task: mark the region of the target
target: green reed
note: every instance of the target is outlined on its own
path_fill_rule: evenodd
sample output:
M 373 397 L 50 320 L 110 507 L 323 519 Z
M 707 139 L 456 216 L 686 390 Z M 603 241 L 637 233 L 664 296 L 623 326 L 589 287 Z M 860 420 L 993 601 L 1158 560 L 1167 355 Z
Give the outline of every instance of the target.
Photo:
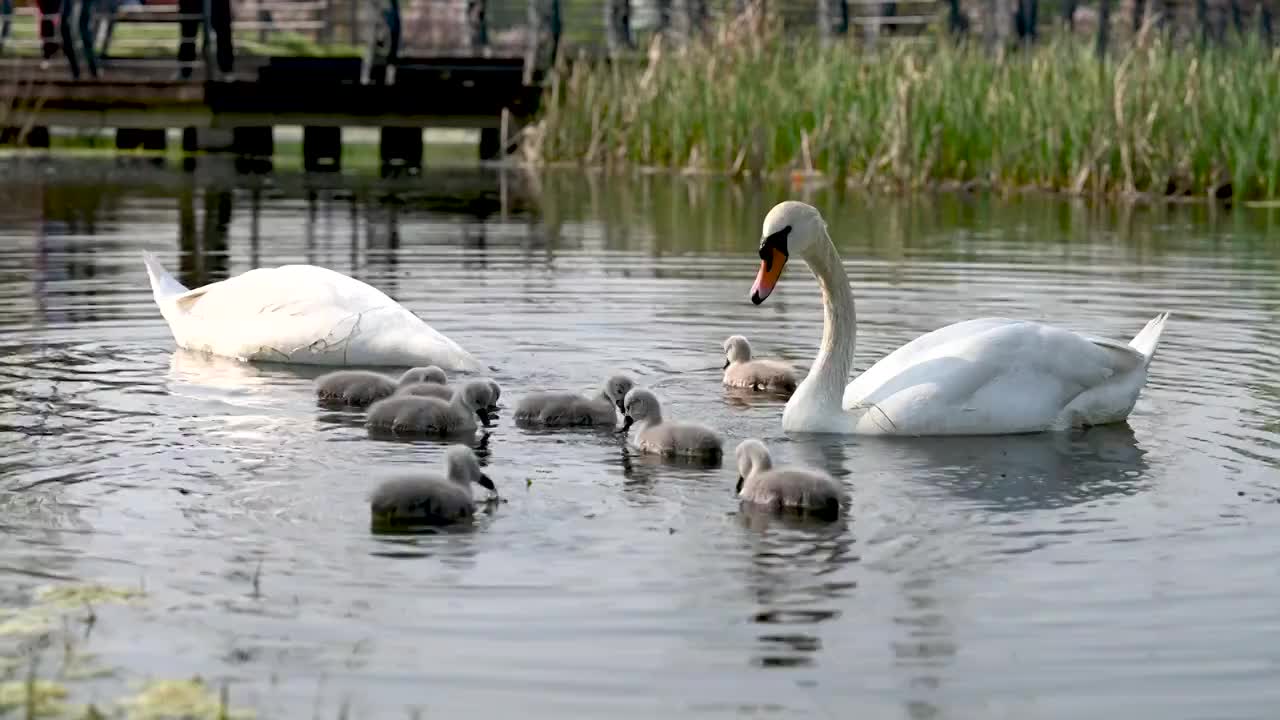
M 887 43 L 872 53 L 851 44 L 789 39 L 777 32 L 741 40 L 722 32 L 714 42 L 676 51 L 651 50 L 647 63 L 572 63 L 550 81 L 539 122 L 525 133 L 524 153 L 533 163 L 577 162 L 606 167 L 636 166 L 737 174 L 817 174 L 836 180 L 898 189 L 957 183 L 1092 193 L 1216 194 L 1256 199 L 1280 196 L 1280 138 L 1273 119 L 1280 117 L 1280 54 L 1249 39 L 1210 49 L 1166 43 L 1157 33 L 1142 33 L 1102 63 L 1094 56 L 1092 42 L 1064 37 L 999 57 L 976 44 L 957 44 L 940 36 L 920 43 Z

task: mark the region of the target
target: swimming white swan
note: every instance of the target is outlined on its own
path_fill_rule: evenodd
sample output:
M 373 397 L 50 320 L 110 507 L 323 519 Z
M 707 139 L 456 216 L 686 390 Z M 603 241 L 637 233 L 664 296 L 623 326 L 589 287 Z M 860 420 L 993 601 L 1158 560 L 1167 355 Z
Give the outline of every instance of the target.
M 834 518 L 839 515 L 842 485 L 827 473 L 818 469 L 798 466 L 788 467 L 774 467 L 767 447 L 759 439 L 749 438 L 739 443 L 735 452 L 738 471 L 737 492 L 739 500 L 776 511 L 787 510 Z
M 726 357 L 722 382 L 724 386 L 738 387 L 787 393 L 793 392 L 797 385 L 793 369 L 788 363 L 767 359 L 753 359 L 750 344 L 743 335 L 733 335 L 724 340 L 723 347 Z
M 854 299 L 846 274 L 819 211 L 807 204 L 787 200 L 773 207 L 765 218 L 759 252 L 762 262 L 750 297 L 757 306 L 770 295 L 790 257 L 802 258 L 818 280 L 824 300 L 824 328 L 820 348 L 810 371 L 786 405 L 782 421 L 784 432 L 902 435 L 1008 434 L 1054 430 L 1122 421 L 1129 415 L 1147 378 L 1147 368 L 1155 353 L 1169 313 L 1158 314 L 1127 345 L 1035 322 L 1000 318 L 983 318 L 956 323 L 920 336 L 889 354 L 848 383 L 855 345 L 856 325 Z
M 626 394 L 624 401 L 625 421 L 621 432 L 627 432 L 635 425 L 639 426 L 633 443 L 641 452 L 669 456 L 676 456 L 718 461 L 722 455 L 722 438 L 713 430 L 697 423 L 665 421 L 662 414 L 660 402 L 651 391 L 641 388 L 634 388 Z
M 404 474 L 389 478 L 378 485 L 370 496 L 370 506 L 373 523 L 380 525 L 395 525 L 408 523 L 445 524 L 468 519 L 474 516 L 474 501 L 470 487 L 473 482 L 497 494 L 495 483 L 481 470 L 478 460 L 471 448 L 461 445 L 453 445 L 445 453 L 445 476 L 432 473 L 420 474 Z
M 517 405 L 514 415 L 516 422 L 523 425 L 550 427 L 566 427 L 617 426 L 617 412 L 622 410 L 625 396 L 635 385 L 631 378 L 621 375 L 615 375 L 608 378 L 601 390 L 593 397 L 570 392 L 536 392 L 523 397 Z
M 483 368 L 475 357 L 380 291 L 363 282 L 328 269 L 310 265 L 288 265 L 272 268 L 259 268 L 190 291 L 165 270 L 152 253 L 143 254 L 155 300 L 179 347 L 247 361 L 267 361 L 322 365 L 410 366 L 434 365 L 451 370 L 478 371 Z

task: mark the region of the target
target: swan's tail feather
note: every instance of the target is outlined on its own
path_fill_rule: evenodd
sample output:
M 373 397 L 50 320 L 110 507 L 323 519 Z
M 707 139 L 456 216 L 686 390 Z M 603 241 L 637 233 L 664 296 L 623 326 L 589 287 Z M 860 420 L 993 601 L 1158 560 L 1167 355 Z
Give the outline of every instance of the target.
M 1148 322 L 1144 328 L 1130 341 L 1129 345 L 1143 354 L 1148 365 L 1154 357 L 1162 335 L 1169 312 L 1163 312 Z
M 188 292 L 188 289 L 175 279 L 171 274 L 166 271 L 154 254 L 148 251 L 143 251 L 143 258 L 148 274 L 153 294 L 157 301 Z

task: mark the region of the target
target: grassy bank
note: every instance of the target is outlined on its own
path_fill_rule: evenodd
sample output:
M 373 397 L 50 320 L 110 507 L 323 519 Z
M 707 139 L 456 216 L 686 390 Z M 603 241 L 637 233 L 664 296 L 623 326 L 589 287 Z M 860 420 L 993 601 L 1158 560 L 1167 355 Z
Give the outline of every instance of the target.
M 539 123 L 527 131 L 523 151 L 532 163 L 579 161 L 592 165 L 670 168 L 691 171 L 755 174 L 816 174 L 832 180 L 896 189 L 958 183 L 1090 193 L 1233 196 L 1252 200 L 1280 197 L 1280 141 L 1273 119 L 1280 116 L 1280 55 L 1255 43 L 1212 49 L 1166 45 L 1157 34 L 1142 35 L 1123 52 L 1100 64 L 1089 41 L 1061 38 L 999 60 L 979 46 L 958 46 L 942 38 L 913 46 L 890 44 L 871 55 L 851 45 L 786 41 L 777 34 L 745 42 L 721 39 L 705 47 L 675 52 L 652 51 L 647 65 L 576 64 L 550 84 Z

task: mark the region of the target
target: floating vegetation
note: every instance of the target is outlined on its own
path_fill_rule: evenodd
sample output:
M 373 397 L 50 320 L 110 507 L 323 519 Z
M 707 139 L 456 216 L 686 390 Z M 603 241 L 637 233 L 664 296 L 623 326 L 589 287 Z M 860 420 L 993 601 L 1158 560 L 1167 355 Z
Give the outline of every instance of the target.
M 214 692 L 198 678 L 188 680 L 159 680 L 150 682 L 137 694 L 119 703 L 126 713 L 125 717 L 131 720 L 235 720 L 255 717 L 252 711 L 230 709 L 224 692 L 221 696 Z
M 66 687 L 58 683 L 40 680 L 16 681 L 0 683 L 0 717 L 15 711 L 27 718 L 64 716 L 69 710 L 64 702 L 68 695 Z
M 109 603 L 131 603 L 143 597 L 145 593 L 139 589 L 113 587 L 102 584 L 89 583 L 80 585 L 70 584 L 47 586 L 40 588 L 37 592 L 37 597 L 40 602 L 57 607 L 81 607 Z

